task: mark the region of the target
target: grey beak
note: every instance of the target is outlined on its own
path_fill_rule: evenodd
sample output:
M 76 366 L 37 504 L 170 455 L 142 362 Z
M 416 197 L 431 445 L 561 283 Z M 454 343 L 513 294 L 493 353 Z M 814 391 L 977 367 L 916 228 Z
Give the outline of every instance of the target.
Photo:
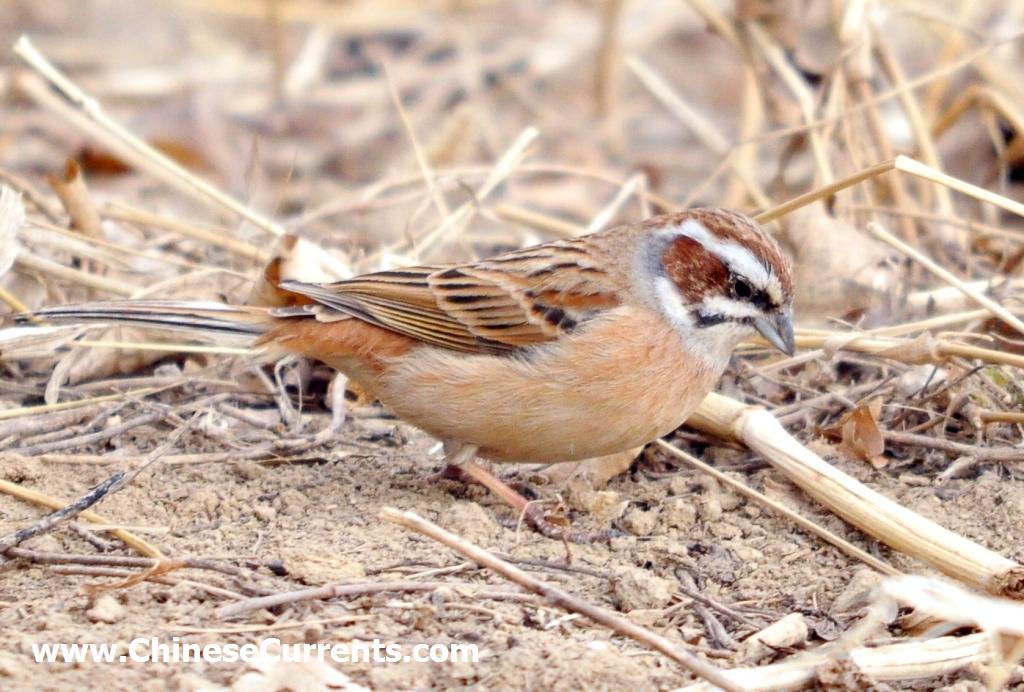
M 758 318 L 754 320 L 753 325 L 762 336 L 773 346 L 788 355 L 793 355 L 795 351 L 795 338 L 789 310 L 777 314 L 774 319 L 764 318 Z

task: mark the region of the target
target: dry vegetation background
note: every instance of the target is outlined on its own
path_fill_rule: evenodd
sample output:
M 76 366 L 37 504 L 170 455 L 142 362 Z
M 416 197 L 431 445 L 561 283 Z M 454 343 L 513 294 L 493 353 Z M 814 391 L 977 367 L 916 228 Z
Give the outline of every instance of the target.
M 609 0 L 594 1 L 7 0 L 0 12 L 0 182 L 21 193 L 28 220 L 16 224 L 13 199 L 0 222 L 0 312 L 82 300 L 145 296 L 246 300 L 284 230 L 310 242 L 302 251 L 325 276 L 409 263 L 470 258 L 686 206 L 726 206 L 754 213 L 902 154 L 1001 196 L 998 206 L 893 170 L 809 205 L 771 224 L 796 261 L 801 353 L 787 360 L 752 346 L 737 357 L 720 391 L 771 410 L 791 434 L 850 476 L 1012 561 L 1024 561 L 1024 514 L 1021 284 L 1024 123 L 1021 2 Z M 384 505 L 413 510 L 530 572 L 729 668 L 800 659 L 802 650 L 822 653 L 802 681 L 840 690 L 885 680 L 898 689 L 970 690 L 1024 685 L 1012 633 L 955 611 L 869 609 L 879 574 L 752 499 L 654 448 L 605 487 L 555 482 L 529 467 L 499 469 L 579 527 L 622 531 L 612 542 L 570 547 L 515 528 L 515 517 L 476 487 L 425 479 L 442 465 L 431 440 L 371 404 L 332 397 L 330 371 L 302 362 L 263 371 L 230 345 L 128 330 L 0 331 L 0 549 L 0 688 L 19 689 L 96 685 L 113 689 L 318 689 L 356 684 L 375 688 L 672 689 L 694 679 L 670 659 L 531 595 L 446 548 L 377 518 Z M 120 641 L 153 634 L 202 642 L 373 640 L 479 643 L 484 658 L 477 665 L 346 666 L 284 666 L 36 665 L 28 655 L 30 641 Z M 676 441 L 719 469 L 852 542 L 890 570 L 927 575 L 930 568 L 848 526 L 743 447 L 683 428 Z M 93 510 L 15 547 L 5 537 L 41 518 L 46 497 L 62 506 L 120 470 L 143 471 Z M 341 582 L 368 586 L 345 598 L 298 600 L 225 617 L 217 609 L 246 598 Z M 893 244 L 899 237 L 953 274 L 944 278 Z M 904 666 L 931 641 L 950 647 L 931 665 Z M 895 642 L 911 647 L 879 664 L 869 654 Z M 74 81 L 55 89 L 40 55 Z M 785 624 L 762 644 L 749 636 L 780 619 Z M 96 101 L 75 102 L 75 84 Z

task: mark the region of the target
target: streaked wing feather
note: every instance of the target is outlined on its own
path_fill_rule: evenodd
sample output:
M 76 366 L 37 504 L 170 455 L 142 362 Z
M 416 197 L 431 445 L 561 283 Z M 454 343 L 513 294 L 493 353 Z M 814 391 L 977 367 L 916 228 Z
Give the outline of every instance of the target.
M 600 268 L 601 258 L 581 239 L 554 242 L 471 264 L 415 267 L 370 274 L 331 284 L 306 284 L 289 282 L 282 287 L 307 296 L 324 306 L 430 344 L 467 352 L 500 353 L 551 340 L 570 332 L 600 312 L 618 305 L 619 297 L 616 283 Z

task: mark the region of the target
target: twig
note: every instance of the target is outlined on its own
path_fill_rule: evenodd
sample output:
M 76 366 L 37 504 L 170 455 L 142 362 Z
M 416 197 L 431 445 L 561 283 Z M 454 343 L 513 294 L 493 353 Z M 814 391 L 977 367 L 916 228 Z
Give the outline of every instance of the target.
M 228 229 L 200 225 L 162 216 L 140 209 L 119 203 L 107 203 L 103 209 L 103 215 L 130 224 L 166 230 L 224 249 L 244 259 L 259 263 L 267 262 L 273 253 L 269 250 L 260 248 L 246 241 L 228 235 Z
M 16 448 L 10 451 L 28 456 L 53 452 L 86 445 L 96 442 L 109 439 L 135 428 L 157 422 L 166 418 L 169 412 L 165 410 L 157 410 L 134 417 L 118 425 L 89 434 L 51 442 Z
M 139 289 L 122 280 L 116 280 L 75 269 L 27 251 L 22 251 L 16 258 L 15 263 L 23 270 L 35 271 L 47 278 L 53 277 L 120 296 L 129 297 Z
M 432 591 L 441 588 L 461 585 L 438 581 L 403 581 L 384 581 L 350 584 L 333 584 L 312 588 L 280 593 L 262 597 L 248 599 L 219 608 L 213 612 L 221 620 L 256 609 L 268 609 L 282 605 L 311 600 L 325 600 L 344 597 L 355 597 L 378 593 Z
M 97 100 L 87 94 L 45 57 L 23 34 L 15 44 L 13 51 L 58 90 L 65 100 L 59 104 L 67 106 L 58 113 L 66 116 L 69 110 L 85 118 L 67 120 L 73 125 L 112 149 L 125 160 L 192 197 L 228 210 L 277 236 L 284 235 L 285 231 L 279 224 L 258 213 L 208 182 L 196 176 L 169 157 L 147 143 L 110 118 Z M 55 102 L 46 85 L 33 85 L 33 80 L 22 80 L 22 86 L 36 99 L 52 107 Z
M 224 588 L 192 580 L 165 576 L 161 575 L 146 576 L 130 570 L 112 567 L 81 565 L 55 565 L 49 569 L 56 574 L 117 577 L 130 582 L 143 575 L 145 580 L 172 586 L 179 584 L 186 584 L 211 594 L 239 601 L 246 599 L 244 595 Z M 104 585 L 85 587 L 90 590 L 108 590 L 108 586 Z M 115 584 L 113 588 L 119 586 Z
M 175 430 L 167 441 L 151 452 L 145 460 L 134 469 L 117 472 L 93 488 L 83 496 L 34 523 L 4 538 L 0 538 L 0 555 L 26 540 L 48 532 L 57 525 L 78 515 L 110 494 L 116 493 L 135 478 L 176 444 L 178 439 L 189 426 L 185 425 Z
M 1024 461 L 1024 449 L 1016 448 L 993 448 L 977 445 L 971 445 L 940 438 L 910 433 L 894 431 L 885 431 L 883 435 L 887 442 L 935 449 L 958 455 L 973 457 L 979 461 L 996 462 L 1015 462 Z
M 837 192 L 884 173 L 894 170 L 897 164 L 893 159 L 869 167 L 817 189 L 805 193 L 776 206 L 765 210 L 754 216 L 755 220 L 762 224 L 778 219 L 794 211 L 821 199 L 832 196 Z
M 34 550 L 18 547 L 11 547 L 5 553 L 8 557 L 22 559 L 41 564 L 71 564 L 116 567 L 130 567 L 148 569 L 159 566 L 165 559 L 116 555 L 68 554 Z M 176 558 L 173 563 L 175 568 L 212 571 L 246 581 L 252 576 L 252 572 L 218 560 L 202 558 Z M 244 588 L 251 592 L 267 594 L 272 592 L 266 588 L 245 583 Z
M 789 519 L 805 530 L 884 574 L 891 575 L 902 574 L 899 570 L 871 555 L 842 538 L 802 516 L 785 506 L 752 489 L 676 447 L 662 440 L 657 440 L 658 446 L 671 455 L 710 475 L 719 481 L 728 485 L 741 494 L 762 504 Z
M 469 221 L 476 208 L 506 179 L 525 157 L 530 146 L 540 133 L 533 127 L 524 130 L 498 160 L 493 169 L 476 192 L 475 199 L 462 205 L 448 216 L 435 228 L 418 240 L 415 250 L 416 257 L 425 255 L 451 233 L 451 229 L 462 227 Z
M 441 218 L 447 217 L 450 213 L 442 193 L 437 184 L 436 176 L 417 136 L 409 115 L 402 102 L 401 96 L 392 76 L 389 67 L 385 64 L 383 68 L 383 75 L 390 96 L 398 113 L 401 122 L 409 138 L 414 155 L 421 174 Z
M 985 632 L 961 637 L 944 637 L 921 641 L 913 641 L 877 646 L 856 648 L 847 653 L 835 652 L 831 653 L 817 652 L 802 655 L 796 660 L 754 668 L 739 668 L 726 671 L 725 675 L 735 684 L 751 692 L 761 691 L 768 692 L 803 689 L 817 680 L 817 671 L 828 661 L 849 659 L 854 668 L 875 681 L 924 679 L 934 678 L 960 670 L 974 663 L 985 663 L 990 661 L 992 637 Z M 697 683 L 680 689 L 679 692 L 713 692 L 715 688 L 705 683 Z
M 462 538 L 411 512 L 403 512 L 386 506 L 380 513 L 381 518 L 432 538 L 466 558 L 472 560 L 531 592 L 543 597 L 550 603 L 571 612 L 581 614 L 621 635 L 629 637 L 649 648 L 663 654 L 694 674 L 727 691 L 743 689 L 728 680 L 721 670 L 676 645 L 663 637 L 605 609 L 595 606 L 567 592 L 563 591 L 496 557 L 490 553 Z
M 747 22 L 744 27 L 758 49 L 796 99 L 805 122 L 808 126 L 807 135 L 809 139 L 817 171 L 816 179 L 822 183 L 832 182 L 833 175 L 828 156 L 828 148 L 823 140 L 821 130 L 809 127 L 814 121 L 814 97 L 805 80 L 797 71 L 781 46 L 770 38 L 762 26 L 754 22 Z
M 759 453 L 807 493 L 835 513 L 867 533 L 895 548 L 926 562 L 949 576 L 996 594 L 1014 598 L 1024 598 L 1024 566 L 922 517 L 848 476 L 791 437 L 770 413 L 758 407 L 748 406 L 712 392 L 686 423 L 702 431 L 729 439 L 737 439 Z
M 970 286 L 952 273 L 921 252 L 897 238 L 876 223 L 868 223 L 867 228 L 873 236 L 914 260 L 936 275 L 954 286 L 966 296 L 991 312 L 1019 332 L 1024 334 L 1024 323 L 1003 306 Z
M 621 60 L 620 55 L 621 51 L 619 34 L 624 0 L 602 0 L 600 9 L 601 31 L 597 47 L 597 57 L 594 72 L 594 93 L 597 113 L 599 117 L 608 118 L 614 113 L 618 94 L 618 82 Z
M 707 607 L 718 611 L 730 618 L 758 631 L 762 626 L 734 609 L 709 597 L 699 590 L 693 577 L 681 567 L 677 567 L 675 573 L 679 584 L 677 588 L 685 596 Z
M 64 508 L 66 503 L 39 492 L 2 479 L 0 479 L 0 491 L 33 504 L 57 510 Z M 124 529 L 116 529 L 111 533 L 141 555 L 158 558 L 162 558 L 163 554 L 156 548 L 144 540 Z M 110 524 L 108 520 L 86 509 L 86 511 L 81 512 L 81 517 L 92 523 L 99 524 Z
M 0 411 L 0 420 L 37 416 L 56 411 L 62 411 L 81 408 L 97 404 L 114 401 L 122 401 L 128 398 L 141 397 L 187 384 L 187 380 L 180 379 L 173 383 L 166 385 L 142 388 L 134 390 L 73 401 L 69 401 L 10 409 Z

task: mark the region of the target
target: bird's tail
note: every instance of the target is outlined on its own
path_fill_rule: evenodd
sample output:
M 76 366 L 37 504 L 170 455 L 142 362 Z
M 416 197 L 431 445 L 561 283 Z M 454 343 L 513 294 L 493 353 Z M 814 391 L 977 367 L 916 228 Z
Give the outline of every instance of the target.
M 18 324 L 54 325 L 96 323 L 119 324 L 161 328 L 192 333 L 223 334 L 254 340 L 274 326 L 275 319 L 269 308 L 231 305 L 210 301 L 162 300 L 124 300 L 76 304 L 42 308 L 34 312 L 16 315 L 13 320 Z

